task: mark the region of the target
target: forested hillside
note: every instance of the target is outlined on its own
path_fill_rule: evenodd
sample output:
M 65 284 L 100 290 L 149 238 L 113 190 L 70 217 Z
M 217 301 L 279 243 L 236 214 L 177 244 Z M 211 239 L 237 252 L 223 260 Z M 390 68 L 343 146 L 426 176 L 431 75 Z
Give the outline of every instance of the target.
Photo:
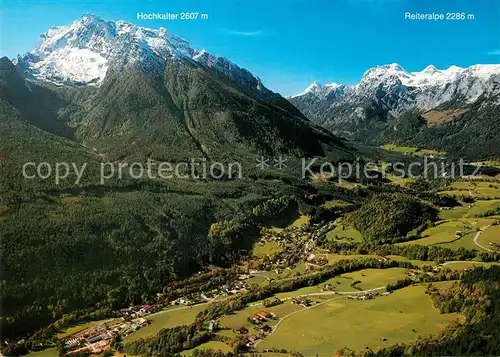
M 447 159 L 460 157 L 481 160 L 499 157 L 497 65 L 480 65 L 439 71 L 431 65 L 421 72 L 406 72 L 396 63 L 369 69 L 358 86 L 316 85 L 289 100 L 265 87 L 259 78 L 225 58 L 197 50 L 165 28 L 153 29 L 87 14 L 66 26 L 51 27 L 40 39 L 35 49 L 12 60 L 0 57 L 0 351 L 4 356 L 180 356 L 209 357 L 254 356 L 271 357 L 356 356 L 499 355 L 500 193 L 498 162 L 492 161 L 474 177 L 447 178 Z M 423 147 L 439 167 L 434 178 L 415 178 L 423 172 Z M 398 174 L 395 164 L 402 164 L 405 172 Z M 416 147 L 381 146 L 389 143 Z M 471 163 L 464 175 L 475 170 Z
M 406 195 L 397 194 L 386 194 L 376 195 L 371 198 L 358 210 L 351 214 L 348 220 L 362 233 L 366 240 L 378 243 L 392 243 L 403 240 L 409 232 L 437 219 L 437 210 L 414 198 Z
M 327 121 L 323 117 L 315 121 L 323 125 L 335 134 L 370 145 L 378 146 L 389 143 L 424 148 L 430 148 L 446 152 L 451 157 L 457 158 L 461 157 L 469 160 L 495 158 L 499 155 L 498 148 L 500 144 L 498 140 L 500 131 L 498 120 L 499 113 L 498 106 L 495 102 L 498 98 L 480 99 L 475 103 L 464 106 L 459 105 L 460 110 L 457 115 L 450 116 L 449 120 L 437 124 L 429 123 L 426 113 L 413 109 L 396 116 L 390 114 L 374 102 L 368 103 L 362 108 L 363 114 L 360 118 L 342 119 L 346 114 L 355 112 L 356 106 L 345 106 L 327 109 L 331 120 Z M 454 103 L 448 103 L 437 108 L 436 112 L 454 111 L 458 105 Z
M 19 338 L 69 314 L 82 315 L 94 310 L 109 311 L 134 303 L 148 302 L 169 283 L 194 273 L 210 264 L 229 266 L 252 249 L 258 223 L 270 216 L 281 219 L 288 206 L 254 214 L 253 207 L 271 198 L 297 194 L 296 179 L 286 174 L 277 174 L 277 180 L 268 180 L 255 169 L 254 158 L 261 154 L 272 155 L 327 156 L 334 160 L 353 157 L 353 151 L 341 140 L 306 120 L 289 105 L 272 96 L 265 102 L 233 82 L 195 63 L 172 58 L 165 73 L 149 75 L 136 67 L 110 77 L 98 88 L 58 87 L 48 83 L 36 83 L 25 81 L 7 58 L 0 60 L 0 152 L 2 156 L 0 182 L 0 227 L 4 269 L 2 294 L 4 339 Z M 129 172 L 102 182 L 101 164 L 120 161 L 145 163 L 147 159 L 176 162 L 189 161 L 192 158 L 210 162 L 242 159 L 246 171 L 239 180 L 189 179 L 154 180 L 148 177 L 132 178 Z M 53 177 L 28 179 L 23 176 L 23 164 L 42 162 L 52 166 L 62 162 L 80 168 L 87 165 L 80 181 L 73 171 L 59 183 Z

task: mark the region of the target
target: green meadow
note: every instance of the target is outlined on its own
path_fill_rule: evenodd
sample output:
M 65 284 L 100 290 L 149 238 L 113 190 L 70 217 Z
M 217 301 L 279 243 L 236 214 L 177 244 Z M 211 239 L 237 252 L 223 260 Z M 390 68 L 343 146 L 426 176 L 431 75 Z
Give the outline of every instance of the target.
M 438 310 L 433 307 L 429 296 L 425 294 L 426 286 L 413 286 L 396 291 L 388 296 L 379 297 L 373 300 L 362 301 L 356 300 L 347 300 L 337 297 L 327 300 L 322 304 L 296 313 L 290 316 L 281 323 L 274 333 L 258 345 L 259 349 L 284 348 L 297 351 L 306 356 L 332 356 L 335 351 L 343 347 L 348 347 L 355 350 L 362 350 L 368 347 L 376 349 L 389 346 L 398 343 L 416 340 L 420 336 L 438 333 L 453 321 L 460 319 L 460 315 L 454 314 L 440 314 Z
M 222 342 L 218 341 L 210 341 L 190 350 L 183 351 L 180 356 L 191 356 L 195 350 L 201 350 L 210 349 L 216 351 L 229 352 L 233 351 L 231 350 L 233 349 L 226 344 Z
M 422 232 L 422 238 L 405 242 L 399 244 L 406 245 L 417 244 L 426 246 L 435 245 L 452 249 L 464 248 L 469 250 L 476 249 L 480 249 L 473 241 L 478 230 L 492 224 L 495 220 L 488 218 L 463 218 L 461 219 L 457 219 L 437 222 L 434 226 L 427 229 Z
M 381 147 L 381 148 L 389 151 L 393 151 L 402 153 L 407 155 L 420 156 L 426 156 L 443 157 L 447 154 L 444 152 L 431 149 L 423 149 L 415 147 L 405 146 L 400 146 L 393 144 L 387 144 L 382 146 Z
M 478 243 L 482 245 L 491 249 L 494 247 L 490 247 L 490 243 L 493 243 L 500 244 L 500 226 L 496 225 L 492 226 L 491 226 L 484 230 L 478 238 Z
M 154 336 L 162 329 L 167 328 L 171 328 L 176 326 L 192 324 L 195 320 L 197 314 L 201 311 L 207 308 L 207 304 L 195 305 L 191 307 L 176 309 L 166 310 L 149 317 L 148 318 L 152 323 L 125 337 L 124 342 L 129 343 L 140 339 Z
M 334 229 L 327 233 L 327 239 L 331 240 L 342 241 L 361 242 L 363 238 L 362 237 L 361 233 L 359 231 L 352 227 L 346 227 L 342 225 L 339 225 Z
M 440 193 L 455 196 L 467 196 L 487 199 L 500 198 L 500 184 L 496 182 L 484 181 L 462 180 L 452 182 L 446 189 L 446 190 Z

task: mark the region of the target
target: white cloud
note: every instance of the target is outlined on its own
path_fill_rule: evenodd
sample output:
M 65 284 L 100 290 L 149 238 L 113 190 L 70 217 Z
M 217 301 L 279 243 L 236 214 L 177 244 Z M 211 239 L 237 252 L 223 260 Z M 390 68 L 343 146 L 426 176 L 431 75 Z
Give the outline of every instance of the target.
M 263 32 L 261 31 L 241 31 L 229 29 L 223 29 L 222 31 L 228 34 L 233 35 L 250 37 L 254 37 L 263 35 Z
M 495 55 L 500 56 L 500 49 L 497 49 L 487 52 L 488 55 Z

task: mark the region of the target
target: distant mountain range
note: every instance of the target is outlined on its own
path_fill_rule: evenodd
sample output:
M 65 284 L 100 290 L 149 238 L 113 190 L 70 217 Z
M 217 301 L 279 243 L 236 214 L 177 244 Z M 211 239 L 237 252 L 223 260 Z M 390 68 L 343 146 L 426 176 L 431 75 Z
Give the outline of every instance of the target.
M 5 58 L 0 98 L 19 111 L 24 119 L 40 128 L 83 144 L 94 149 L 109 159 L 150 158 L 161 160 L 184 160 L 191 157 L 204 157 L 210 159 L 233 157 L 239 158 L 265 154 L 283 154 L 312 156 L 333 153 L 336 158 L 351 153 L 343 141 L 305 118 L 301 112 L 282 96 L 267 89 L 258 78 L 225 58 L 192 49 L 186 41 L 168 32 L 165 28 L 151 29 L 141 27 L 122 21 L 106 21 L 95 15 L 85 15 L 68 26 L 53 27 L 42 35 L 38 45 L 33 51 L 17 57 L 11 64 L 19 75 L 14 74 Z M 40 112 L 31 104 L 43 90 L 45 101 L 52 103 L 50 115 Z
M 355 140 L 375 145 L 391 142 L 435 147 L 446 150 L 455 155 L 464 155 L 468 157 L 487 157 L 500 155 L 500 131 L 497 131 L 500 99 L 500 64 L 474 65 L 468 68 L 453 66 L 445 70 L 439 70 L 431 65 L 420 72 L 407 72 L 399 65 L 394 63 L 389 65 L 377 66 L 366 71 L 359 83 L 352 86 L 333 83 L 324 85 L 314 82 L 303 92 L 288 99 L 310 119 L 337 134 Z
M 25 119 L 52 133 L 78 142 L 95 149 L 110 159 L 121 159 L 134 157 L 181 160 L 195 156 L 210 158 L 234 156 L 239 157 L 266 154 L 286 154 L 311 156 L 333 154 L 337 159 L 353 152 L 340 137 L 373 145 L 392 143 L 438 148 L 456 156 L 475 158 L 499 157 L 500 130 L 497 118 L 500 101 L 500 65 L 475 65 L 468 68 L 453 66 L 443 71 L 431 65 L 420 72 L 407 72 L 399 64 L 377 66 L 366 71 L 358 84 L 350 86 L 335 83 L 323 85 L 315 82 L 300 94 L 286 98 L 266 88 L 259 78 L 225 58 L 191 48 L 188 42 L 168 32 L 165 28 L 151 29 L 140 27 L 124 21 L 106 21 L 94 15 L 85 15 L 68 26 L 53 27 L 41 36 L 38 46 L 33 51 L 19 56 L 11 62 L 20 78 L 3 80 L 4 90 L 0 97 L 22 113 L 30 112 Z M 41 91 L 51 104 L 50 115 L 35 112 L 46 105 L 27 107 Z M 15 99 L 11 86 L 17 86 Z

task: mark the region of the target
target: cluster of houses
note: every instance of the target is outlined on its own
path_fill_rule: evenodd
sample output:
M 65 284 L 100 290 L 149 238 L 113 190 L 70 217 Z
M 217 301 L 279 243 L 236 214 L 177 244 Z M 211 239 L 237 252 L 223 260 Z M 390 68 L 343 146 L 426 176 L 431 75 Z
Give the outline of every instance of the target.
M 334 294 L 335 294 L 336 286 L 332 284 L 326 283 L 325 284 L 321 286 L 321 291 L 325 292 L 326 291 L 330 291 Z M 336 282 L 339 283 L 340 285 L 340 282 Z
M 121 315 L 130 319 L 141 317 L 154 313 L 158 312 L 162 310 L 162 305 L 151 305 L 147 304 L 145 305 L 139 305 L 133 306 L 123 309 L 119 310 Z
M 209 302 L 222 295 L 233 295 L 241 293 L 247 291 L 249 287 L 245 280 L 251 277 L 250 275 L 241 274 L 238 280 L 226 283 L 218 288 L 207 291 L 197 293 L 186 296 L 180 297 L 174 300 L 170 301 L 170 305 L 183 305 L 188 306 L 196 304 L 205 302 Z
M 326 237 L 327 233 L 336 228 L 340 221 L 338 218 L 337 220 L 328 222 L 325 224 L 314 224 L 312 228 L 313 229 L 313 233 L 311 234 L 311 238 L 315 240 L 321 239 L 324 237 Z
M 254 327 L 255 331 L 259 332 L 259 334 L 254 334 L 246 337 L 244 342 L 246 347 L 250 349 L 253 347 L 256 342 L 264 338 L 268 335 L 273 331 L 272 327 L 266 324 L 265 324 L 261 326 Z M 244 327 L 242 327 L 234 332 L 242 335 L 246 335 L 250 332 L 248 328 Z
M 174 300 L 170 301 L 170 305 L 174 306 L 175 305 L 183 305 L 187 306 L 196 304 L 202 301 L 203 298 L 201 297 L 201 293 L 199 298 L 195 296 L 187 297 L 181 297 Z
M 286 245 L 294 243 L 297 240 L 302 238 L 307 233 L 305 229 L 306 228 L 293 226 L 289 226 L 280 231 L 268 228 L 261 228 L 261 237 L 259 242 L 263 244 L 267 242 L 274 242 L 280 246 L 285 247 Z
M 220 291 L 228 295 L 232 295 L 240 293 L 247 291 L 248 287 L 248 285 L 243 279 L 239 279 L 239 280 L 226 284 L 220 287 Z
M 99 326 L 90 328 L 82 332 L 72 336 L 64 341 L 67 356 L 68 355 L 72 355 L 88 353 L 100 353 L 108 350 L 110 341 L 114 335 L 107 330 L 109 329 Z
M 306 262 L 306 270 L 311 269 L 328 264 L 328 259 L 324 256 L 317 256 L 313 253 L 317 245 L 317 241 L 326 236 L 327 232 L 335 228 L 339 220 L 333 222 L 329 222 L 325 224 L 310 224 L 299 226 L 288 226 L 282 230 L 278 230 L 266 228 L 261 228 L 261 237 L 259 243 L 264 244 L 268 242 L 274 242 L 284 249 L 281 252 L 270 255 L 266 258 L 273 260 L 266 262 L 274 266 L 276 273 L 281 274 L 286 269 L 290 269 L 294 267 L 302 261 Z M 273 267 L 266 266 L 261 268 L 272 271 Z
M 421 272 L 419 270 L 411 269 L 409 270 L 408 270 L 406 274 L 411 277 L 414 277 L 420 274 Z
M 424 266 L 420 268 L 423 270 L 419 270 L 413 269 L 408 270 L 406 274 L 410 277 L 414 277 L 418 276 L 424 272 L 428 275 L 431 276 L 440 271 L 441 267 L 437 265 L 435 266 Z
M 311 253 L 307 259 L 306 264 L 317 266 L 322 266 L 328 264 L 328 259 L 324 256 L 318 256 L 315 254 Z
M 370 300 L 375 298 L 378 296 L 386 296 L 391 294 L 391 292 L 384 292 L 382 293 L 375 291 L 367 293 L 364 294 L 346 296 L 346 299 L 351 300 Z
M 304 296 L 299 296 L 297 297 L 293 297 L 291 301 L 292 304 L 295 304 L 304 307 L 304 308 L 309 307 L 312 305 L 312 300 Z
M 105 352 L 109 350 L 112 339 L 116 336 L 125 336 L 133 333 L 143 327 L 152 323 L 144 317 L 162 309 L 161 305 L 147 305 L 141 305 L 133 306 L 120 310 L 122 317 L 93 326 L 85 330 L 69 336 L 64 342 L 67 355 L 93 354 L 97 354 Z
M 298 265 L 302 261 L 306 260 L 315 247 L 315 243 L 308 238 L 310 237 L 302 237 L 304 238 L 295 240 L 293 244 L 289 244 L 284 246 L 282 251 L 271 256 L 267 257 L 267 262 L 271 264 L 270 270 L 273 269 L 275 270 L 277 274 L 281 274 L 285 269 L 290 269 Z
M 260 324 L 264 322 L 266 322 L 271 319 L 275 319 L 276 317 L 277 316 L 273 313 L 265 311 L 261 311 L 249 317 L 249 321 L 253 323 L 254 324 Z
M 109 351 L 112 338 L 118 335 L 124 336 L 132 333 L 151 322 L 142 317 L 127 321 L 125 317 L 121 318 L 112 320 L 109 324 L 100 324 L 73 335 L 72 335 L 64 341 L 67 356 L 68 355 L 97 354 Z

